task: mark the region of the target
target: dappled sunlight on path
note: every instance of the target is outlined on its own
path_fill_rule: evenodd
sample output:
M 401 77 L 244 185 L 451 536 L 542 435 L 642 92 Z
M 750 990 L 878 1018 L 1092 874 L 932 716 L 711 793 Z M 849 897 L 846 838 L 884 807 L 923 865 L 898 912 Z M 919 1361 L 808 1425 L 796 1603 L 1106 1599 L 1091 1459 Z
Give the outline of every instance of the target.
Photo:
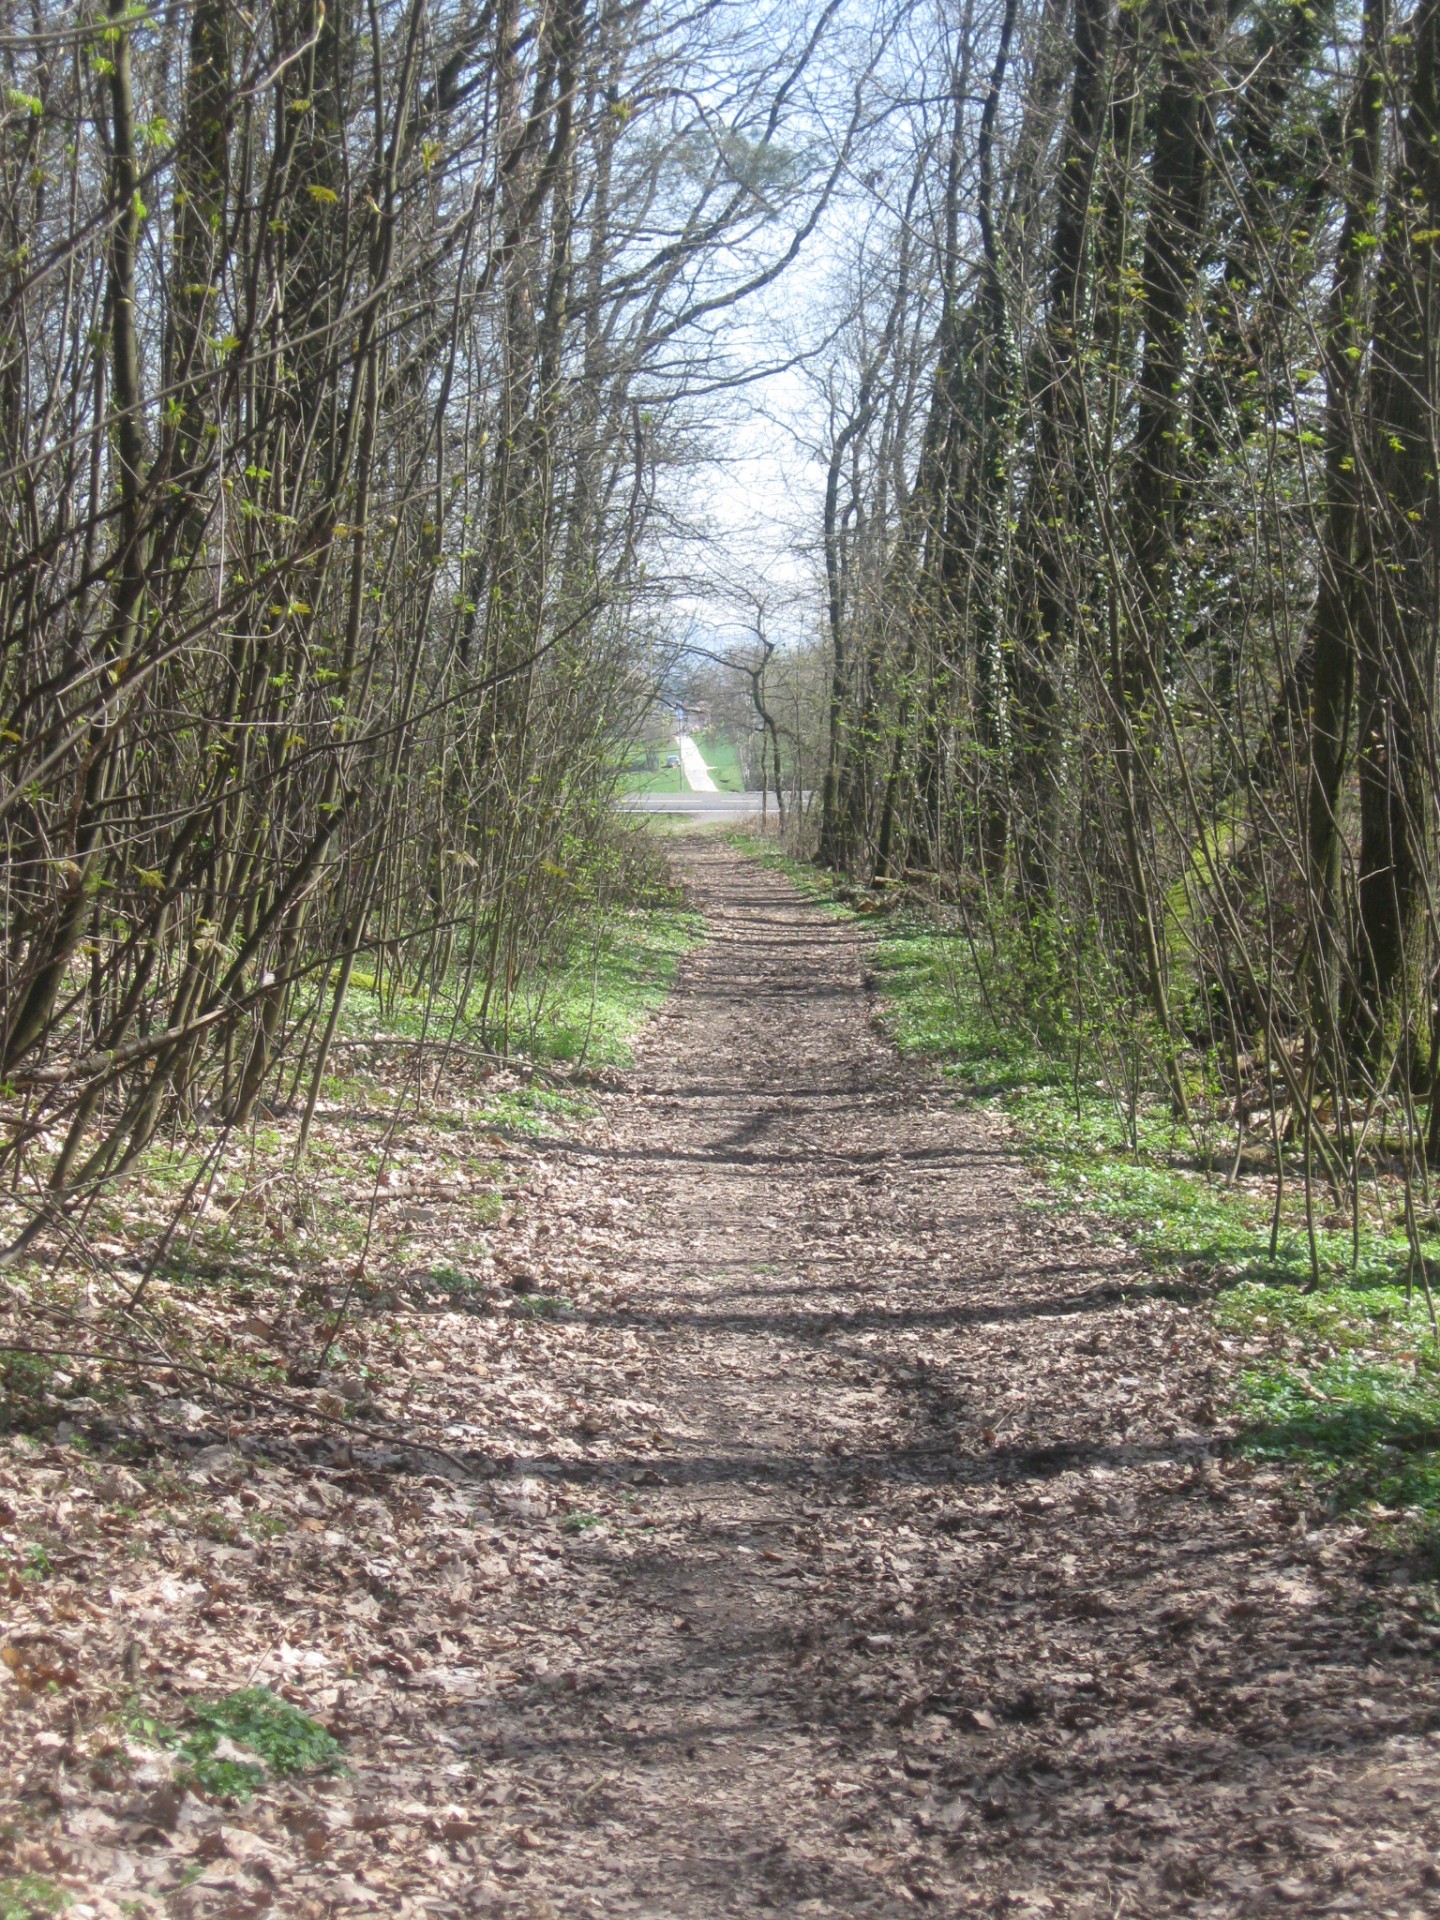
M 534 1274 L 557 1234 L 586 1236 L 576 1180 L 604 1191 L 617 1294 L 556 1345 L 566 1388 L 584 1408 L 584 1458 L 519 1447 L 496 1488 L 551 1489 L 569 1543 L 551 1581 L 509 1604 L 526 1658 L 517 1681 L 446 1717 L 484 1777 L 512 1796 L 536 1838 L 484 1912 L 608 1915 L 999 1913 L 1236 1915 L 1267 1911 L 1425 1913 L 1440 1762 L 1440 1687 L 1428 1662 L 1376 1641 L 1354 1536 L 1307 1526 L 1278 1479 L 1227 1459 L 1213 1429 L 1225 1358 L 1203 1312 L 1168 1295 L 1126 1252 L 1033 1207 L 999 1124 L 899 1062 L 875 1025 L 863 935 L 713 842 L 682 854 L 711 930 L 599 1126 L 552 1144 L 512 1257 Z

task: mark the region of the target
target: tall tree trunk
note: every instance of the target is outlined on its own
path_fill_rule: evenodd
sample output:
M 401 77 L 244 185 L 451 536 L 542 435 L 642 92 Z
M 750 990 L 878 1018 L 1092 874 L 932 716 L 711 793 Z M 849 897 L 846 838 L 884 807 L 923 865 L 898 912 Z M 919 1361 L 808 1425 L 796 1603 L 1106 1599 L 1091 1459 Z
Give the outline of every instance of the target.
M 1337 1062 L 1343 920 L 1341 798 L 1351 756 L 1357 637 L 1364 603 L 1362 475 L 1364 452 L 1361 412 L 1368 281 L 1380 171 L 1388 0 L 1366 0 L 1361 60 L 1352 103 L 1344 216 L 1325 339 L 1326 421 L 1326 509 L 1319 586 L 1312 624 L 1310 749 L 1306 806 L 1307 857 L 1311 897 L 1310 1008 L 1330 1071 Z
M 1399 166 L 1382 243 L 1371 387 L 1370 460 L 1376 496 L 1364 518 L 1370 540 L 1370 590 L 1357 662 L 1361 828 L 1357 977 L 1362 1041 L 1381 1066 L 1394 1054 L 1408 1072 L 1429 1028 L 1424 1010 L 1426 885 L 1434 838 L 1432 773 L 1440 507 L 1436 356 L 1440 351 L 1440 0 L 1423 0 L 1409 26 L 1411 83 L 1401 134 Z
M 995 148 L 998 115 L 1017 19 L 1017 0 L 1006 0 L 989 84 L 982 113 L 977 155 L 979 174 L 977 209 L 982 248 L 981 294 L 982 336 L 976 354 L 982 454 L 974 475 L 978 483 L 973 612 L 977 729 L 986 765 L 981 768 L 981 843 L 986 870 L 998 877 L 1003 868 L 1010 821 L 1007 765 L 1010 743 L 1009 691 L 1002 644 L 1009 579 L 1013 441 L 1019 367 L 1004 248 L 996 217 Z
M 1110 0 L 1075 0 L 1075 63 L 1049 271 L 1049 304 L 1038 370 L 1041 383 L 1036 453 L 1023 519 L 1033 559 L 1035 586 L 1015 664 L 1018 779 L 1023 805 L 1017 824 L 1019 879 L 1028 896 L 1040 903 L 1049 897 L 1060 798 L 1063 749 L 1060 678 L 1069 646 L 1083 532 L 1079 442 L 1084 423 L 1083 377 L 1087 319 L 1090 199 L 1106 117 Z
M 1175 1060 L 1175 1036 L 1152 841 L 1153 761 L 1177 607 L 1175 571 L 1185 431 L 1192 308 L 1198 277 L 1213 159 L 1214 52 L 1227 13 L 1223 0 L 1166 0 L 1159 13 L 1163 51 L 1162 82 L 1157 96 L 1141 288 L 1141 318 L 1144 337 L 1129 506 L 1128 549 L 1135 573 L 1127 610 L 1114 609 L 1111 698 L 1130 893 L 1130 935 L 1137 965 L 1162 1036 L 1174 1101 L 1183 1109 L 1184 1094 Z

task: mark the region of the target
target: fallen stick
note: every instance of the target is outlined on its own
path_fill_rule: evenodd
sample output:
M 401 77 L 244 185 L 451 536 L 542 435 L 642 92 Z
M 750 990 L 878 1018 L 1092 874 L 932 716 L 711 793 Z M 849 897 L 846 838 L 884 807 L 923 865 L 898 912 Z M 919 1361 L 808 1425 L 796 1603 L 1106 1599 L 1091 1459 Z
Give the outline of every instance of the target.
M 137 1370 L 171 1370 L 200 1378 L 221 1389 L 251 1397 L 353 1433 L 412 1447 L 447 1461 L 467 1477 L 480 1477 L 459 1457 L 434 1443 L 404 1437 L 393 1428 L 379 1427 L 299 1403 L 282 1394 L 243 1382 L 231 1381 L 212 1370 L 162 1355 L 151 1359 L 112 1352 L 101 1352 L 57 1344 L 40 1344 L 0 1341 L 0 1351 L 54 1356 L 118 1365 Z

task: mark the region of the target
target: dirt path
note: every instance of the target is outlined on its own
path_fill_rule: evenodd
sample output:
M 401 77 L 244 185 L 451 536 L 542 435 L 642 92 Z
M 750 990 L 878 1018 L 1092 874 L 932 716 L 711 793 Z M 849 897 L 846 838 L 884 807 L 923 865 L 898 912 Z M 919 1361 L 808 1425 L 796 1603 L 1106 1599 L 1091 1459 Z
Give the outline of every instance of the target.
M 1199 1315 L 1158 1296 L 1125 1257 L 1024 1206 L 1024 1182 L 996 1124 L 900 1068 L 872 1023 L 863 935 L 712 844 L 686 856 L 712 934 L 647 1039 L 637 1073 L 576 1157 L 606 1175 L 620 1219 L 629 1298 L 590 1321 L 595 1367 L 582 1382 L 589 1461 L 553 1468 L 571 1508 L 563 1572 L 513 1614 L 531 1650 L 529 1680 L 459 1714 L 477 1736 L 477 1771 L 518 1813 L 489 1896 L 496 1913 L 590 1915 L 1005 1913 L 1101 1914 L 1439 1913 L 1440 1687 L 1428 1652 L 1380 1638 L 1355 1536 L 1310 1526 L 1277 1482 L 1214 1458 L 1207 1424 L 1217 1345 Z M 627 1384 L 659 1409 L 644 1435 L 622 1401 Z M 543 1506 L 544 1460 L 535 1460 L 526 1492 Z
M 77 1896 L 73 1920 L 321 1920 L 364 1913 L 385 1920 L 715 1920 L 724 1915 L 1089 1915 L 1440 1914 L 1440 1635 L 1359 1534 L 1308 1515 L 1278 1477 L 1225 1458 L 1214 1421 L 1238 1365 L 1202 1312 L 1167 1299 L 1125 1253 L 1035 1205 L 999 1122 L 897 1060 L 874 1023 L 864 934 L 712 842 L 679 843 L 710 932 L 597 1121 L 528 1145 L 450 1113 L 443 1178 L 434 1138 L 395 1141 L 378 1272 L 396 1285 L 349 1328 L 336 1392 L 376 1393 L 382 1432 L 443 1439 L 449 1458 L 306 1421 L 304 1404 L 192 1403 L 183 1374 L 128 1409 L 92 1404 L 91 1444 L 72 1427 L 0 1450 L 0 1541 L 10 1541 L 0 1701 L 0 1906 L 8 1873 L 56 1876 Z M 195 1700 L 261 1684 L 323 1718 L 345 1747 L 344 1775 L 273 1779 L 248 1803 L 197 1790 L 153 1725 L 184 1728 Z M 356 1208 L 373 1204 L 373 1117 L 331 1115 L 326 1144 Z M 500 1161 L 510 1215 L 453 1300 L 423 1293 L 475 1240 L 474 1195 L 491 1204 Z M 278 1359 L 294 1314 L 238 1304 L 223 1343 Z M 426 1237 L 418 1278 L 403 1273 L 406 1220 Z M 139 1474 L 105 1459 L 123 1415 Z M 42 1578 L 19 1569 L 24 1540 L 49 1542 Z

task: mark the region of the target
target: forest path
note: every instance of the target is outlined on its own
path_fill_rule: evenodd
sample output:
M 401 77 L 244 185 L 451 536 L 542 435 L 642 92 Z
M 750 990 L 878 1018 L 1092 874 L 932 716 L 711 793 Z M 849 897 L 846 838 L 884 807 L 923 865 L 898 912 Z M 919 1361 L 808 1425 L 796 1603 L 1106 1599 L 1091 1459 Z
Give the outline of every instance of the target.
M 1276 1477 L 1216 1457 L 1209 1423 L 1220 1345 L 1204 1314 L 1167 1300 L 1128 1255 L 1033 1207 L 1001 1124 L 898 1060 L 871 1018 L 865 934 L 714 841 L 677 852 L 710 929 L 602 1120 L 547 1162 L 527 1215 L 528 1247 L 576 1229 L 564 1197 L 601 1178 L 626 1288 L 618 1306 L 587 1316 L 588 1370 L 571 1374 L 590 1446 L 563 1468 L 563 1558 L 549 1583 L 491 1595 L 485 1618 L 522 1647 L 506 1687 L 446 1714 L 447 1736 L 472 1754 L 491 1868 L 457 1911 L 539 1916 L 964 1913 L 1092 1915 L 1436 1914 L 1440 1698 L 1433 1662 L 1413 1648 L 1376 1646 L 1356 1532 L 1310 1527 Z M 557 1470 L 538 1452 L 494 1497 L 539 1526 Z

